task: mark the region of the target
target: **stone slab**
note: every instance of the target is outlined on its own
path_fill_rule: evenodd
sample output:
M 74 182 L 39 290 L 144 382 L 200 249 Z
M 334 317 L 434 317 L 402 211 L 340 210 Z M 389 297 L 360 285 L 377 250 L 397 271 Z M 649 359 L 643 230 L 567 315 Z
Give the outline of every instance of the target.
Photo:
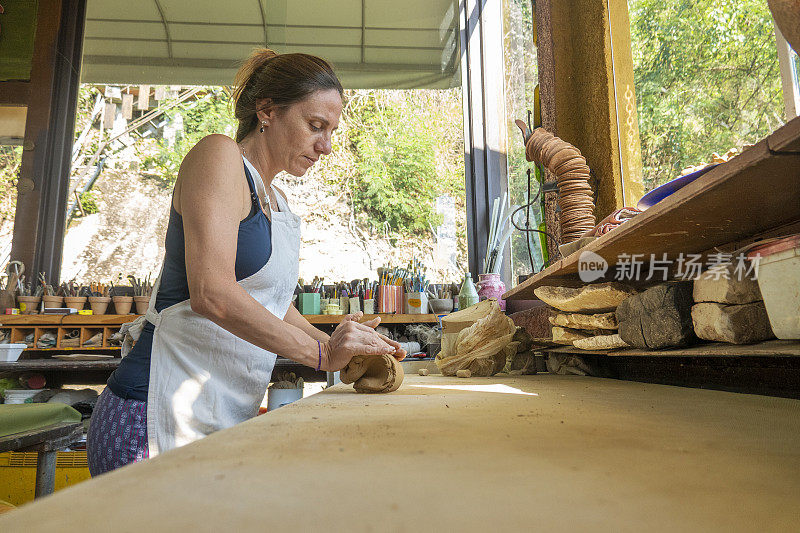
M 636 293 L 635 289 L 617 282 L 602 283 L 585 285 L 579 288 L 555 286 L 541 286 L 534 289 L 534 294 L 547 304 L 561 311 L 575 313 L 597 313 L 614 311 L 623 300 Z
M 619 334 L 613 334 L 609 335 L 600 335 L 577 340 L 573 342 L 574 346 L 580 349 L 587 350 L 606 350 L 629 347 L 629 345 L 621 338 Z
M 748 344 L 770 339 L 774 337 L 763 302 L 739 305 L 728 305 L 716 303 L 705 302 L 696 304 L 692 307 L 692 318 L 694 330 L 698 337 L 705 340 L 738 344 Z
M 550 323 L 557 326 L 579 329 L 603 329 L 612 330 L 617 329 L 618 325 L 615 313 L 610 312 L 608 313 L 591 314 L 569 313 L 558 313 L 550 317 Z
M 711 272 L 707 272 L 694 282 L 693 295 L 694 302 L 713 302 L 731 304 L 742 304 L 751 303 L 762 300 L 761 293 L 756 280 L 751 279 L 747 276 L 740 275 L 732 264 L 724 266 L 720 265 Z

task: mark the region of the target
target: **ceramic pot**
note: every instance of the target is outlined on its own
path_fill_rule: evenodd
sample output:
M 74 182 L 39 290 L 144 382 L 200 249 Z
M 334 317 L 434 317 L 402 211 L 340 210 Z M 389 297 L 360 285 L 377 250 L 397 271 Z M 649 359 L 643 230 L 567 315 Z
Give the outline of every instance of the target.
M 147 310 L 149 306 L 150 296 L 134 296 L 133 299 L 135 303 L 136 314 L 142 315 L 146 314 Z
M 505 301 L 502 297 L 506 290 L 504 283 L 500 278 L 500 275 L 495 273 L 491 273 L 487 274 L 479 274 L 478 289 L 478 294 L 481 301 L 490 298 L 496 298 L 500 306 L 501 310 L 505 311 Z
M 79 311 L 83 309 L 86 303 L 87 297 L 81 297 L 65 296 L 64 299 L 65 307 L 75 309 Z
M 105 297 L 102 296 L 98 297 L 89 297 L 88 301 L 94 315 L 102 315 L 106 313 L 108 306 L 111 301 L 111 297 Z
M 432 313 L 437 314 L 449 313 L 453 308 L 453 299 L 449 298 L 443 299 L 429 299 L 429 305 Z
M 133 303 L 133 297 L 129 296 L 113 296 L 112 298 L 114 303 L 115 313 L 121 315 L 129 314 Z
M 21 314 L 36 314 L 38 311 L 38 307 L 41 300 L 41 296 L 18 296 L 17 300 L 19 304 Z
M 64 299 L 62 296 L 44 295 L 42 299 L 45 308 L 59 308 L 63 307 Z

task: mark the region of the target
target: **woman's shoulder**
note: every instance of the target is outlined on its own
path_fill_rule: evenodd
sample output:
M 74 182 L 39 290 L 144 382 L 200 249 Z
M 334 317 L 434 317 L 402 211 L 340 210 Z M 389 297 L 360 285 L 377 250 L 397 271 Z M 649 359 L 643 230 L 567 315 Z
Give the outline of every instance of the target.
M 231 138 L 222 134 L 212 134 L 206 136 L 196 143 L 194 147 L 188 152 L 187 157 L 191 156 L 200 157 L 211 155 L 217 156 L 222 155 L 239 157 L 240 153 L 238 144 Z
M 199 170 L 201 174 L 205 175 L 218 173 L 224 176 L 229 176 L 231 167 L 241 160 L 240 150 L 237 143 L 229 137 L 219 134 L 212 134 L 201 139 L 186 155 L 181 165 L 181 174 L 188 173 L 193 174 L 195 170 Z

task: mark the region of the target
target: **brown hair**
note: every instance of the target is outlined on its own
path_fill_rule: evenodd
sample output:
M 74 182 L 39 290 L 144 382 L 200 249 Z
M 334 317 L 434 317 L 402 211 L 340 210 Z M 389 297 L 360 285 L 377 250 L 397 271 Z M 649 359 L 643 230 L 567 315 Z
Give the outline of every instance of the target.
M 267 48 L 255 49 L 239 70 L 234 81 L 236 88 L 233 93 L 234 114 L 239 123 L 235 140 L 239 142 L 259 124 L 256 114 L 256 99 L 269 98 L 277 107 L 286 107 L 296 102 L 303 100 L 316 91 L 335 89 L 343 96 L 343 88 L 332 68 L 325 60 L 312 55 L 300 53 L 278 54 Z

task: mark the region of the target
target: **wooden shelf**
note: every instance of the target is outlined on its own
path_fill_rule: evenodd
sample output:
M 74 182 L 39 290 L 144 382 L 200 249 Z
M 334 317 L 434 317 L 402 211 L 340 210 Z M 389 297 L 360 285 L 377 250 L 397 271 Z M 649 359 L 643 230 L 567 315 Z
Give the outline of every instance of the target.
M 792 340 L 771 340 L 759 343 L 746 345 L 739 345 L 720 343 L 706 343 L 683 348 L 656 350 L 644 350 L 632 348 L 609 351 L 595 350 L 583 350 L 570 346 L 546 348 L 539 350 L 544 352 L 573 354 L 578 355 L 590 355 L 595 354 L 611 356 L 677 357 L 800 357 L 800 341 Z
M 800 226 L 800 117 L 792 120 L 768 137 L 728 162 L 723 163 L 634 218 L 582 248 L 600 255 L 613 267 L 620 254 L 642 254 L 646 259 L 652 254 L 661 259 L 663 253 L 673 260 L 680 254 L 695 254 L 708 252 L 716 247 L 730 245 L 731 250 L 759 237 L 796 232 Z M 504 299 L 536 299 L 533 290 L 538 286 L 550 284 L 579 284 L 578 261 L 580 254 L 576 252 L 562 259 L 505 293 Z
M 48 359 L 33 359 L 21 360 L 14 362 L 0 362 L 0 371 L 75 371 L 98 370 L 113 370 L 117 368 L 120 363 L 121 358 L 108 359 L 95 361 L 68 361 L 46 358 Z
M 365 315 L 363 320 L 370 320 L 376 317 L 381 317 L 381 324 L 403 324 L 426 323 L 438 323 L 437 315 L 433 314 L 372 314 Z M 345 315 L 304 315 L 307 320 L 312 324 L 339 324 Z
M 140 315 L 133 314 L 121 315 L 83 315 L 73 314 L 69 315 L 47 314 L 36 314 L 32 315 L 0 315 L 0 327 L 9 326 L 31 326 L 50 325 L 54 326 L 65 325 L 63 326 L 119 325 L 136 320 Z
M 0 362 L 0 372 L 7 371 L 21 372 L 32 371 L 42 372 L 49 371 L 81 371 L 104 370 L 112 371 L 118 367 L 122 359 L 119 356 L 114 358 L 94 361 L 70 361 L 48 358 L 19 360 L 15 362 Z M 314 373 L 314 370 L 294 361 L 279 357 L 276 362 L 275 369 L 280 369 L 296 371 L 297 370 L 307 370 Z

